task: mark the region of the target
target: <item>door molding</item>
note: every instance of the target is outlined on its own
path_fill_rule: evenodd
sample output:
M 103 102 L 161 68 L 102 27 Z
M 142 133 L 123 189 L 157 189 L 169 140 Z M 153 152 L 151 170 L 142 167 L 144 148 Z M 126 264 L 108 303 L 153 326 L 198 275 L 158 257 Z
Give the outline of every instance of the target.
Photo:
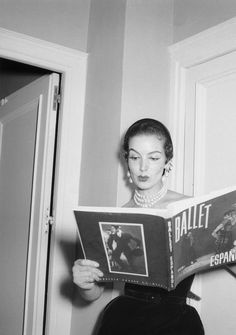
M 170 67 L 170 94 L 169 127 L 173 138 L 175 157 L 175 166 L 170 183 L 170 187 L 175 190 L 182 193 L 184 192 L 184 184 L 189 185 L 188 189 L 193 191 L 193 180 L 186 180 L 185 176 L 187 175 L 184 170 L 185 162 L 185 117 L 187 112 L 186 107 L 186 93 L 187 77 L 188 71 L 198 65 L 221 56 L 228 54 L 236 50 L 236 18 L 233 18 L 198 34 L 179 42 L 169 47 Z M 202 141 L 205 134 L 202 125 L 204 121 L 203 108 L 196 103 L 195 108 L 196 112 L 195 127 L 196 137 L 195 135 L 194 154 L 195 163 L 197 161 L 202 162 Z M 193 292 L 201 297 L 202 291 L 202 284 L 201 275 L 196 275 L 192 288 Z M 204 176 L 204 170 L 195 171 L 194 179 L 198 184 L 194 191 L 196 195 L 201 192 L 201 185 L 200 181 Z M 204 83 L 196 83 L 196 92 L 204 101 Z M 201 315 L 201 301 L 197 302 L 188 300 L 189 304 L 193 305 Z
M 185 109 L 186 93 L 185 89 L 186 83 L 187 71 L 195 66 L 221 56 L 232 52 L 236 50 L 236 17 L 222 23 L 193 36 L 170 46 L 169 48 L 170 66 L 170 95 L 169 126 L 173 139 L 175 154 L 175 168 L 173 172 L 171 183 L 171 188 L 180 192 L 183 192 L 184 188 L 184 135 L 186 108 Z M 199 140 L 203 135 L 203 129 L 199 126 L 202 122 L 197 122 L 195 128 L 199 135 Z M 198 153 L 198 144 L 196 143 L 196 156 Z
M 62 100 L 60 110 L 60 117 L 57 144 L 57 160 L 54 193 L 54 214 L 56 223 L 53 229 L 53 236 L 51 248 L 51 268 L 49 284 L 48 305 L 46 334 L 70 334 L 72 306 L 71 300 L 63 297 L 60 292 L 63 279 L 71 277 L 69 268 L 63 256 L 61 248 L 62 241 L 68 241 L 71 246 L 71 259 L 73 256 L 73 248 L 76 237 L 76 226 L 74 220 L 72 209 L 78 205 L 79 197 L 79 184 L 84 112 L 86 80 L 87 58 L 87 54 L 82 52 L 16 32 L 0 28 L 0 57 L 47 69 L 52 71 L 61 73 L 62 77 Z

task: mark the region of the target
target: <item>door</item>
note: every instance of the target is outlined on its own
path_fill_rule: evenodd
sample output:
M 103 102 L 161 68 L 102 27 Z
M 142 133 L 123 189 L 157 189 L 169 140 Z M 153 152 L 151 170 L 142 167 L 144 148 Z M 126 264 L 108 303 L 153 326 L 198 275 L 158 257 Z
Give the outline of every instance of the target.
M 0 275 L 0 335 L 37 335 L 42 334 L 43 326 L 45 295 L 45 283 L 46 275 L 49 226 L 51 211 L 52 178 L 53 168 L 53 162 L 57 113 L 57 104 L 53 101 L 54 93 L 58 93 L 59 81 L 59 74 L 54 74 L 42 77 L 11 95 L 5 101 L 5 105 L 0 108 L 0 264 L 1 268 Z
M 236 52 L 231 52 L 193 67 L 186 72 L 186 95 L 185 106 L 186 110 L 185 129 L 185 138 L 184 187 L 185 193 L 193 195 L 201 194 L 236 184 L 236 93 Z M 220 269 L 209 273 L 201 274 L 201 315 L 206 330 L 206 334 L 225 335 L 230 335 L 236 333 L 236 321 L 235 317 L 236 303 L 236 279 L 224 270 Z

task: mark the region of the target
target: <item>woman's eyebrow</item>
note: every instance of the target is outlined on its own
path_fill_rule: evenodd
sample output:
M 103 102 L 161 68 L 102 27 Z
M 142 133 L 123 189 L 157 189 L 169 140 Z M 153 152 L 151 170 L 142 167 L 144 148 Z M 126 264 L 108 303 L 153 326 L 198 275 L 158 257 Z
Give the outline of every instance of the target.
M 156 151 L 149 152 L 148 155 L 157 154 L 155 153 L 161 154 L 162 152 L 158 150 L 154 150 Z M 129 152 L 132 151 L 137 152 L 135 153 L 140 154 L 138 151 L 132 148 L 131 149 L 130 147 Z
M 157 154 L 155 153 L 161 154 L 162 152 L 158 150 L 154 150 L 156 151 L 149 152 L 148 154 Z
M 130 148 L 128 152 L 133 151 L 137 153 L 138 155 L 139 153 L 139 152 L 132 148 Z

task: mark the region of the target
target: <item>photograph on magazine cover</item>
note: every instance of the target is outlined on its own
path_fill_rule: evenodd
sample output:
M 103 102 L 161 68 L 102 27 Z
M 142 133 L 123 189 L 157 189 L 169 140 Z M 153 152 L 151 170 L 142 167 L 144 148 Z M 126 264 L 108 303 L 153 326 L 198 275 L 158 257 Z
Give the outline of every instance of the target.
M 142 285 L 159 286 L 167 289 L 169 281 L 168 277 L 169 265 L 168 243 L 165 225 L 165 219 L 162 217 L 148 214 L 144 212 L 131 212 L 127 209 L 117 210 L 117 207 L 110 210 L 106 208 L 100 208 L 90 211 L 89 208 L 80 207 L 79 209 L 74 211 L 78 228 L 79 237 L 85 258 L 96 261 L 104 275 L 100 281 L 123 281 Z M 118 239 L 120 234 L 126 237 L 126 247 L 121 246 L 125 243 Z
M 135 275 L 144 276 L 148 276 L 148 271 L 146 251 L 143 224 L 135 224 L 115 222 L 99 222 L 100 231 L 102 239 L 108 267 L 110 273 L 123 274 Z
M 187 209 L 174 218 L 174 238 L 175 260 L 175 271 L 177 271 L 179 277 L 185 276 L 199 269 L 206 270 L 221 266 L 227 264 L 236 262 L 236 194 L 233 192 L 226 194 L 222 197 L 215 198 Z

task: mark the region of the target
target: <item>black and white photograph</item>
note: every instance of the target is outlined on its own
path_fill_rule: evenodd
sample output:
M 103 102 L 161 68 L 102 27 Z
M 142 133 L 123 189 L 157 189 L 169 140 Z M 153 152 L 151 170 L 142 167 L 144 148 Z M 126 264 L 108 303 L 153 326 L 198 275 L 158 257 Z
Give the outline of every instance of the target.
M 146 251 L 143 227 L 141 224 L 136 224 L 114 223 L 112 224 L 104 222 L 99 222 L 101 233 L 110 272 L 113 273 L 124 273 L 144 276 L 148 276 L 148 267 L 146 255 Z
M 191 221 L 200 229 L 185 229 L 185 223 L 176 222 L 176 232 L 167 220 L 175 215 L 171 209 L 190 199 L 194 199 L 236 185 L 236 0 L 0 0 L 0 335 L 187 335 L 236 335 L 236 273 L 233 258 L 236 248 L 235 225 L 226 205 L 209 230 L 201 228 L 204 218 Z M 83 216 L 80 235 L 74 210 L 87 206 L 92 213 Z M 168 211 L 169 217 L 157 214 L 139 213 L 146 211 Z M 114 217 L 109 219 L 110 208 L 115 208 Z M 208 210 L 205 206 L 201 212 L 206 218 Z M 180 275 L 177 287 L 174 273 Z M 127 214 L 132 211 L 132 218 Z

